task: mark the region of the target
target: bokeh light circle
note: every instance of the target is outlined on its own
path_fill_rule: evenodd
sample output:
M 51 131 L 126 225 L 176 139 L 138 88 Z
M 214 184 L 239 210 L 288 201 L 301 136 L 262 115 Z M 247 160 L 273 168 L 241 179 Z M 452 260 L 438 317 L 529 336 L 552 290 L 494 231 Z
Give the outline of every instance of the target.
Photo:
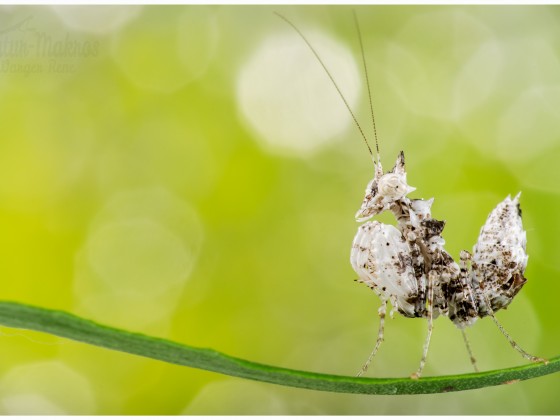
M 192 256 L 182 243 L 180 239 L 166 228 L 160 224 L 148 219 L 135 219 L 127 221 L 106 224 L 92 234 L 87 246 L 88 260 L 92 267 L 109 288 L 114 288 L 119 295 L 136 294 L 148 294 L 156 296 L 167 290 L 170 285 L 180 283 L 185 277 L 192 263 Z
M 74 30 L 100 35 L 112 32 L 118 29 L 129 21 L 133 19 L 140 13 L 142 6 L 134 5 L 113 5 L 109 6 L 103 5 L 57 5 L 51 7 L 61 20 L 69 27 Z
M 82 375 L 61 361 L 44 361 L 15 366 L 2 376 L 0 383 L 0 409 L 2 414 L 15 415 L 83 415 L 95 413 L 95 397 L 90 382 Z
M 107 322 L 132 326 L 136 329 L 141 325 L 165 328 L 197 259 L 202 239 L 202 227 L 195 211 L 185 202 L 163 188 L 147 188 L 120 192 L 110 199 L 94 220 L 84 244 L 77 256 L 74 289 L 81 310 Z
M 433 11 L 427 8 L 428 12 L 416 14 L 402 26 L 388 47 L 387 62 L 388 79 L 404 105 L 411 111 L 420 115 L 451 120 L 456 120 L 488 100 L 497 90 L 496 82 L 503 65 L 503 54 L 501 45 L 488 26 L 480 19 L 462 10 L 444 9 Z
M 172 93 L 204 74 L 214 54 L 218 38 L 218 31 L 213 13 L 207 8 L 183 8 L 167 7 L 152 9 L 152 14 L 143 14 L 116 34 L 112 46 L 112 57 L 122 72 L 137 88 L 163 93 Z
M 507 162 L 523 162 L 536 157 L 557 146 L 560 139 L 560 134 L 558 130 L 558 113 L 560 109 L 560 84 L 551 86 L 535 86 L 520 94 L 504 113 L 498 121 L 498 128 L 496 148 L 497 155 Z
M 349 113 L 321 65 L 305 43 L 297 34 L 283 33 L 269 36 L 261 43 L 239 72 L 237 83 L 237 99 L 239 108 L 249 127 L 256 132 L 256 137 L 267 150 L 287 154 L 304 154 L 323 147 L 346 130 L 352 120 Z M 319 32 L 308 31 L 307 35 L 310 42 L 316 49 L 342 91 L 351 107 L 355 105 L 360 93 L 360 75 L 352 55 L 346 47 L 332 38 Z

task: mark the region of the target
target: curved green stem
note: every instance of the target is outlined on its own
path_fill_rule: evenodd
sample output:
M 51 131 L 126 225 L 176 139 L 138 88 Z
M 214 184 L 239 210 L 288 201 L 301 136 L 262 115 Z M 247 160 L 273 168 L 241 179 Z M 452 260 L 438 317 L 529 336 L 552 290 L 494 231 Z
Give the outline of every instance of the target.
M 553 373 L 560 370 L 560 357 L 555 357 L 547 364 L 534 364 L 499 370 L 461 375 L 430 377 L 415 380 L 408 378 L 371 378 L 339 376 L 294 370 L 247 361 L 209 349 L 197 348 L 162 339 L 105 326 L 76 316 L 66 312 L 41 308 L 13 302 L 0 302 L 0 324 L 10 327 L 39 331 L 97 346 L 185 366 L 207 370 L 229 375 L 287 386 L 343 393 L 376 394 L 425 394 L 458 391 L 512 383 Z

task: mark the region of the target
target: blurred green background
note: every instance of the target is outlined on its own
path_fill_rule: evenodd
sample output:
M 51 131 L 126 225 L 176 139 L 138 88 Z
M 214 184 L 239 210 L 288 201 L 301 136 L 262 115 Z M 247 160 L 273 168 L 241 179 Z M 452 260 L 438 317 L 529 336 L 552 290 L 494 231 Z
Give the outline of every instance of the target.
M 374 170 L 365 146 L 327 76 L 300 38 L 273 11 L 287 15 L 310 39 L 337 80 L 370 137 L 372 132 L 351 8 L 338 6 L 1 6 L 0 11 L 0 269 L 3 299 L 66 310 L 110 325 L 150 334 L 264 363 L 333 374 L 354 375 L 368 356 L 376 338 L 378 298 L 356 282 L 348 257 L 357 225 L 353 218 Z M 547 358 L 558 354 L 560 347 L 558 314 L 560 209 L 560 8 L 517 6 L 357 6 L 371 79 L 383 162 L 388 169 L 401 148 L 406 153 L 409 184 L 418 188 L 413 197 L 436 198 L 432 216 L 446 220 L 446 249 L 456 257 L 461 249 L 471 249 L 489 211 L 506 196 L 521 191 L 524 222 L 528 237 L 528 283 L 507 310 L 497 315 L 509 332 L 527 351 Z M 0 413 L 13 414 L 560 414 L 558 374 L 513 385 L 444 395 L 398 397 L 339 395 L 280 387 L 162 363 L 92 347 L 46 335 L 2 328 L 0 338 Z M 407 376 L 417 368 L 427 322 L 397 317 L 386 322 L 386 339 L 368 376 Z M 437 319 L 425 375 L 469 372 L 471 368 L 459 331 L 445 318 Z M 488 319 L 482 319 L 469 332 L 481 370 L 496 369 L 525 363 Z

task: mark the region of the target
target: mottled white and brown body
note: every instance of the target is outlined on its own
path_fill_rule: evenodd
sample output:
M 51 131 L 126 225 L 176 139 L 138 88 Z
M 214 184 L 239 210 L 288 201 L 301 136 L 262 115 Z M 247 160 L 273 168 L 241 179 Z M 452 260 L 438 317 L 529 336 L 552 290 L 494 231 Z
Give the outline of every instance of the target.
M 358 281 L 367 285 L 380 297 L 382 304 L 379 314 L 382 320 L 375 348 L 360 374 L 364 373 L 383 340 L 384 319 L 387 303 L 405 317 L 429 319 L 429 329 L 419 369 L 413 376 L 420 377 L 426 358 L 433 326 L 432 321 L 440 315 L 446 316 L 461 330 L 471 325 L 479 318 L 490 315 L 495 321 L 494 312 L 506 308 L 525 283 L 524 272 L 527 264 L 526 243 L 526 234 L 523 228 L 519 203 L 519 193 L 513 200 L 509 196 L 492 211 L 481 231 L 472 256 L 466 251 L 461 252 L 460 265 L 443 249 L 445 242 L 441 235 L 446 222 L 431 218 L 431 207 L 433 200 L 410 199 L 406 196 L 415 189 L 407 184 L 404 155 L 401 151 L 392 170 L 384 174 L 379 161 L 375 164 L 375 175 L 368 185 L 363 203 L 356 215 L 357 220 L 365 223 L 359 227 L 352 246 L 350 261 L 359 277 Z M 368 220 L 385 211 L 392 212 L 396 220 L 396 226 Z M 545 361 L 525 353 L 509 336 L 501 326 L 497 324 L 512 345 L 526 357 L 535 361 Z M 464 336 L 475 370 L 476 366 L 465 335 Z
M 411 199 L 406 196 L 416 189 L 407 184 L 404 155 L 401 151 L 393 169 L 384 174 L 380 161 L 372 98 L 358 19 L 354 12 L 354 19 L 359 40 L 367 85 L 377 155 L 374 178 L 367 185 L 364 199 L 355 220 L 366 223 L 360 226 L 353 242 L 350 261 L 359 277 L 357 281 L 370 287 L 381 299 L 379 332 L 375 346 L 359 375 L 364 374 L 384 339 L 384 323 L 387 305 L 392 305 L 391 315 L 394 310 L 408 318 L 427 318 L 428 331 L 419 368 L 412 376 L 420 378 L 427 356 L 434 320 L 439 315 L 447 316 L 461 331 L 475 371 L 476 365 L 464 329 L 479 318 L 490 316 L 513 347 L 526 358 L 538 362 L 547 360 L 528 354 L 515 343 L 494 316 L 494 312 L 507 307 L 526 281 L 524 273 L 527 264 L 526 235 L 522 225 L 519 194 L 512 200 L 509 196 L 492 211 L 481 231 L 472 255 L 466 251 L 461 252 L 459 264 L 445 251 L 442 233 L 445 222 L 431 218 L 432 200 Z M 309 47 L 332 82 L 352 117 L 372 157 L 373 153 L 365 134 L 357 119 L 333 77 L 313 47 L 299 29 L 288 19 L 277 13 L 277 15 L 291 25 Z M 383 224 L 370 218 L 387 211 L 392 212 L 396 220 L 395 225 Z

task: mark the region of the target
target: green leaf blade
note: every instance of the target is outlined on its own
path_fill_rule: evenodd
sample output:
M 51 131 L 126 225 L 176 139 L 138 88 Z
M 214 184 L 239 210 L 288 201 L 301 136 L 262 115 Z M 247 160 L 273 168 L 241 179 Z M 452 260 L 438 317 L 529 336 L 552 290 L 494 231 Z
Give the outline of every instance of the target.
M 131 332 L 99 324 L 62 311 L 41 308 L 14 302 L 0 302 L 0 324 L 8 327 L 32 330 L 46 333 L 96 346 L 183 366 L 211 371 L 227 375 L 292 387 L 341 393 L 390 395 L 423 394 L 453 392 L 514 383 L 560 371 L 560 357 L 555 357 L 547 364 L 533 364 L 499 370 L 459 375 L 428 377 L 417 380 L 406 378 L 369 378 L 332 375 L 296 370 L 262 364 L 233 357 L 211 349 L 191 347 L 168 340 Z

